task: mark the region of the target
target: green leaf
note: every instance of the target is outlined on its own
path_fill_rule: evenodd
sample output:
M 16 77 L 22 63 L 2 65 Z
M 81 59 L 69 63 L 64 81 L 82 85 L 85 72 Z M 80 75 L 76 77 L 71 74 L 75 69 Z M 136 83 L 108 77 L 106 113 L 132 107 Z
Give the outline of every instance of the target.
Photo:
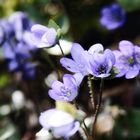
M 1 46 L 0 49 L 0 60 L 3 60 L 4 58 L 4 56 L 3 51 Z
M 17 129 L 8 118 L 5 118 L 1 120 L 1 124 L 0 135 L 0 140 L 20 140 L 18 130 Z
M 114 130 L 115 137 L 122 138 L 131 139 L 135 138 L 140 137 L 140 110 L 134 109 L 129 111 L 128 111 L 126 116 L 123 116 L 119 117 L 117 121 L 116 120 L 116 124 Z
M 118 0 L 119 4 L 127 11 L 129 12 L 140 9 L 140 0 Z
M 133 110 L 132 109 L 129 113 L 128 111 L 128 121 L 129 123 L 128 122 L 129 126 L 128 125 L 129 133 L 129 137 L 140 137 L 140 110 L 135 110 L 137 109 Z
M 48 27 L 50 28 L 54 28 L 56 31 L 61 28 L 56 24 L 56 22 L 54 20 L 50 19 L 48 23 Z
M 9 78 L 10 80 L 9 75 L 5 74 L 1 74 L 3 75 L 0 75 L 0 88 L 4 88 L 10 81 L 9 82 Z
M 76 106 L 74 106 L 71 104 L 66 102 L 58 101 L 56 103 L 56 108 L 66 112 L 70 114 L 75 118 L 76 117 L 76 113 L 77 111 L 75 107 Z

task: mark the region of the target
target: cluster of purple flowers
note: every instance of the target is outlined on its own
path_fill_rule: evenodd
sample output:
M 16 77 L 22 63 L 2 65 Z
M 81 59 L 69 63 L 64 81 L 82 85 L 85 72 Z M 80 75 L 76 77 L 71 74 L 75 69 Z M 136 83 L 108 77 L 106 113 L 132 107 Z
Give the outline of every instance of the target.
M 24 79 L 34 79 L 35 75 L 35 64 L 28 60 L 31 60 L 32 56 L 30 52 L 36 50 L 36 48 L 34 45 L 33 46 L 30 38 L 31 32 L 30 34 L 30 29 L 33 24 L 32 21 L 30 21 L 28 17 L 25 13 L 19 12 L 17 12 L 13 14 L 8 18 L 6 19 L 2 19 L 0 22 L 0 26 L 3 34 L 2 35 L 0 41 L 1 39 L 1 45 L 3 49 L 5 59 L 7 59 L 8 65 L 9 70 L 13 72 L 21 72 Z
M 113 76 L 112 74 L 116 74 L 115 78 L 116 77 L 120 77 L 125 76 L 126 79 L 130 79 L 135 77 L 139 74 L 140 68 L 140 48 L 129 41 L 125 40 L 119 42 L 119 49 L 121 50 L 116 50 L 112 51 L 109 49 L 103 50 L 103 46 L 100 44 L 96 44 L 90 47 L 91 48 L 87 51 L 82 48 L 79 44 L 75 44 L 75 42 L 72 47 L 71 52 L 73 60 L 65 57 L 61 58 L 60 62 L 62 65 L 64 67 L 68 70 L 75 73 L 81 73 L 81 74 L 83 77 L 89 74 L 93 75 L 93 77 L 98 78 L 105 78 Z
M 116 50 L 112 51 L 109 49 L 104 49 L 102 44 L 96 44 L 91 46 L 88 50 L 84 50 L 81 45 L 77 43 L 73 43 L 71 50 L 72 59 L 65 57 L 61 58 L 60 61 L 61 65 L 69 71 L 73 73 L 73 75 L 69 74 L 65 74 L 63 77 L 63 82 L 57 81 L 57 80 L 52 83 L 51 88 L 48 93 L 50 97 L 56 101 L 70 102 L 74 101 L 78 94 L 78 89 L 84 77 L 90 75 L 94 78 L 99 79 L 104 79 L 109 78 L 120 77 L 125 76 L 126 79 L 130 79 L 135 77 L 139 74 L 140 68 L 140 48 L 132 44 L 131 42 L 124 40 L 119 43 L 119 49 L 121 50 Z M 39 120 L 42 127 L 48 130 L 51 130 L 52 134 L 56 137 L 62 137 L 66 138 L 71 136 L 75 134 L 75 132 L 79 129 L 80 125 L 71 115 L 67 113 L 57 109 L 51 109 L 44 112 L 40 115 Z M 125 21 L 125 13 L 123 9 L 117 4 L 113 4 L 110 6 L 102 8 L 102 16 L 99 22 L 108 29 L 111 30 L 115 29 L 123 25 Z M 51 47 L 58 43 L 57 32 L 55 29 L 46 27 L 38 24 L 32 27 L 31 30 L 32 34 L 32 38 L 35 44 L 38 48 Z
M 104 49 L 103 45 L 99 43 L 92 45 L 89 50 L 85 50 L 81 45 L 77 43 L 73 43 L 71 50 L 71 58 L 64 57 L 59 60 L 62 66 L 73 74 L 65 74 L 63 77 L 63 82 L 57 80 L 52 82 L 51 88 L 48 92 L 48 94 L 52 99 L 56 101 L 69 102 L 74 102 L 78 94 L 78 90 L 81 83 L 84 77 L 89 75 L 92 76 L 92 79 L 103 79 L 110 78 L 126 76 L 124 77 L 127 79 L 135 78 L 139 73 L 140 69 L 140 48 L 129 41 L 124 40 L 119 43 L 119 50 L 115 50 L 113 51 L 109 49 Z M 24 13 L 20 12 L 16 12 L 7 19 L 0 20 L 0 44 L 3 48 L 4 56 L 7 60 L 9 70 L 13 72 L 21 72 L 23 77 L 23 78 L 27 78 L 32 79 L 35 77 L 35 69 L 36 65 L 31 61 L 32 57 L 31 52 L 35 51 L 39 48 L 47 47 L 47 48 L 55 46 L 57 44 L 59 45 L 63 55 L 64 55 L 61 47 L 59 43 L 59 37 L 57 30 L 39 24 L 33 25 L 34 23 L 29 20 L 28 16 Z M 50 109 L 42 113 L 39 118 L 39 121 L 43 128 L 50 130 L 53 135 L 58 138 L 61 137 L 68 138 L 75 134 L 79 130 L 80 124 L 75 118 L 72 114 L 63 111 L 57 108 L 53 109 Z M 122 26 L 125 21 L 125 13 L 123 9 L 117 4 L 112 5 L 107 7 L 102 8 L 100 23 L 109 30 L 112 30 Z
M 72 59 L 66 57 L 60 58 L 60 63 L 69 71 L 73 73 L 73 75 L 69 74 L 65 74 L 63 77 L 63 82 L 57 81 L 57 80 L 53 82 L 51 88 L 48 93 L 50 97 L 56 101 L 70 102 L 74 101 L 78 94 L 78 89 L 84 77 L 91 74 L 93 78 L 100 79 L 119 77 L 125 76 L 128 79 L 136 77 L 139 73 L 140 67 L 140 48 L 132 44 L 131 42 L 124 40 L 119 43 L 119 49 L 121 50 L 116 50 L 112 51 L 109 49 L 104 49 L 102 44 L 96 44 L 91 46 L 88 50 L 84 50 L 81 45 L 77 43 L 73 43 L 71 50 Z M 51 109 L 41 114 L 39 120 L 41 125 L 46 129 L 51 130 L 53 135 L 59 137 L 68 137 L 74 134 L 78 130 L 79 126 L 78 122 L 75 123 L 74 118 L 72 118 L 66 113 L 56 109 Z M 31 30 L 32 30 L 32 35 L 36 40 L 37 44 L 36 44 L 39 48 L 48 47 L 55 45 L 56 43 L 57 34 L 55 30 L 46 27 L 41 25 L 34 25 Z M 61 113 L 57 117 L 53 114 L 58 114 Z M 64 122 L 62 120 L 63 117 L 66 118 Z M 54 120 L 58 120 L 57 121 L 55 125 Z M 61 118 L 60 116 L 64 114 Z
M 90 47 L 91 48 L 87 51 L 82 48 L 79 44 L 75 43 L 74 43 L 72 47 L 71 52 L 73 60 L 72 60 L 68 58 L 61 58 L 60 62 L 64 68 L 65 67 L 68 70 L 75 73 L 80 73 L 83 77 L 90 74 L 97 78 L 105 78 L 111 76 L 111 72 L 113 67 L 115 63 L 115 57 L 112 51 L 108 49 L 107 48 L 104 52 L 103 47 L 101 44 L 96 44 Z
M 80 123 L 77 121 L 75 119 L 71 114 L 58 109 L 50 109 L 40 114 L 39 121 L 43 128 L 47 129 L 45 130 L 50 130 L 54 137 L 62 137 L 66 138 L 66 139 L 75 134 L 78 130 L 80 126 Z M 72 74 L 65 74 L 63 77 L 63 82 L 58 81 L 54 81 L 52 84 L 51 88 L 48 93 L 51 98 L 57 101 L 59 101 L 70 102 L 74 100 L 78 94 L 78 86 L 79 86 L 83 76 L 80 74 L 70 75 Z M 32 39 L 34 42 L 34 43 L 38 48 L 51 47 L 57 44 L 57 31 L 53 28 L 49 28 L 42 25 L 37 24 L 37 25 L 32 26 L 31 31 L 32 35 Z

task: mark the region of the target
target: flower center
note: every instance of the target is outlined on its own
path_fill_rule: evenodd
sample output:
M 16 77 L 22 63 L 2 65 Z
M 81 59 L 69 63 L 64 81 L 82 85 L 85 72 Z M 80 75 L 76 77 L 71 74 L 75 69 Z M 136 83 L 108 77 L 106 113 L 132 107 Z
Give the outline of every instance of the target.
M 128 62 L 130 65 L 134 64 L 134 59 L 132 58 L 128 58 Z
M 98 73 L 101 74 L 106 73 L 106 69 L 105 66 L 101 65 L 100 65 L 97 70 Z
M 61 87 L 61 91 L 63 95 L 64 96 L 68 97 L 71 96 L 71 90 L 66 87 L 62 86 L 64 87 Z
M 84 65 L 82 64 L 78 64 L 78 67 L 81 69 L 85 68 L 84 67 Z

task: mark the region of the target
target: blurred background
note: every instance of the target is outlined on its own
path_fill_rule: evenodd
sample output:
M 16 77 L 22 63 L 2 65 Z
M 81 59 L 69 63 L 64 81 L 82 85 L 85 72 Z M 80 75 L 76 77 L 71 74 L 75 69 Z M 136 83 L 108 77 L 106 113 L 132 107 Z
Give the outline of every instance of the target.
M 42 24 L 47 26 L 50 19 L 52 19 L 60 26 L 62 34 L 61 40 L 62 42 L 62 47 L 69 58 L 70 47 L 72 42 L 79 42 L 86 50 L 92 45 L 96 43 L 102 43 L 105 48 L 117 49 L 119 41 L 124 40 L 128 40 L 140 46 L 140 0 L 68 0 L 0 0 L 0 78 L 0 140 L 49 140 L 48 136 L 36 136 L 36 134 L 41 128 L 38 122 L 38 117 L 41 111 L 54 107 L 54 101 L 48 97 L 48 91 L 53 80 L 60 79 L 64 73 L 69 73 L 60 65 L 59 61 L 61 57 L 61 53 L 56 49 L 37 49 L 32 44 L 29 37 L 32 25 L 37 23 Z M 106 80 L 103 95 L 103 99 L 102 112 L 99 116 L 97 124 L 97 139 L 102 140 L 140 140 L 140 85 L 139 77 L 129 80 L 122 78 L 110 80 Z M 117 3 L 122 8 L 125 15 L 123 24 L 121 26 L 111 30 L 106 28 L 106 26 L 101 24 L 100 20 L 102 16 L 102 11 L 104 7 L 108 7 L 114 3 Z M 92 114 L 92 109 L 89 97 L 87 83 L 87 79 L 86 76 L 80 87 L 77 99 L 81 109 L 87 114 L 87 121 L 89 124 Z M 99 86 L 99 81 L 94 81 L 94 89 L 95 95 L 98 94 Z M 75 140 L 80 140 L 85 139 L 80 136 L 80 131 L 70 139 Z M 117 17 L 119 21 L 121 17 Z

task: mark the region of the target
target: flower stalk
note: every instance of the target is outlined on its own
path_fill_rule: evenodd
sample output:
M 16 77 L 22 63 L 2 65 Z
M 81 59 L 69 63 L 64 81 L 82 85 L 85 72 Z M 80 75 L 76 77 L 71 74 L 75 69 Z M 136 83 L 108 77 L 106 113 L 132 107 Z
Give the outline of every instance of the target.
M 95 106 L 94 98 L 93 87 L 91 77 L 89 74 L 88 79 L 88 84 L 90 97 L 91 102 L 92 106 L 93 110 Z
M 65 56 L 65 55 L 61 46 L 59 40 L 57 43 L 59 47 L 63 57 Z
M 100 87 L 99 96 L 98 103 L 97 103 L 95 112 L 94 117 L 95 117 L 93 125 L 93 130 L 92 133 L 93 131 L 92 135 L 94 139 L 95 138 L 95 134 L 96 124 L 98 116 L 100 109 L 102 100 L 102 96 L 104 83 L 104 79 L 102 78 L 101 77 Z

